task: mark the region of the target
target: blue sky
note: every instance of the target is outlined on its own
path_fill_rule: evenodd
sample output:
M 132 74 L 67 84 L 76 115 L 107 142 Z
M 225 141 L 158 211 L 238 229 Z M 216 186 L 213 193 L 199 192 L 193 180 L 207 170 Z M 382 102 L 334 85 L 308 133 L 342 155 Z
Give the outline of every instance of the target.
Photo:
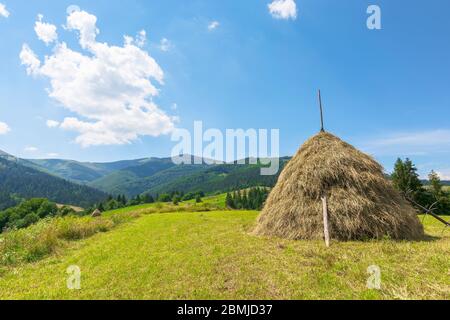
M 107 161 L 153 156 L 169 156 L 174 144 L 167 133 L 171 125 L 191 129 L 195 120 L 202 120 L 206 128 L 270 128 L 280 129 L 280 151 L 282 155 L 292 155 L 304 141 L 319 130 L 316 91 L 322 89 L 326 123 L 328 130 L 376 157 L 389 171 L 397 157 L 411 157 L 423 176 L 433 169 L 440 172 L 443 178 L 450 179 L 450 37 L 449 2 L 445 0 L 420 1 L 296 0 L 296 16 L 276 17 L 269 12 L 268 4 L 273 0 L 131 1 L 54 1 L 0 0 L 10 14 L 6 17 L 0 14 L 0 35 L 2 43 L 0 55 L 0 121 L 9 127 L 0 136 L 0 149 L 25 158 L 43 158 L 54 157 L 90 161 Z M 49 71 L 41 69 L 34 74 L 27 74 L 27 65 L 21 65 L 20 55 L 25 43 L 43 65 L 45 55 L 52 55 L 55 44 L 65 42 L 70 49 L 89 57 L 93 55 L 80 45 L 75 22 L 71 31 L 67 26 L 67 7 L 74 5 L 97 19 L 96 26 L 99 30 L 96 42 L 124 47 L 124 34 L 134 37 L 133 43 L 138 43 L 140 30 L 146 30 L 147 43 L 135 46 L 153 58 L 164 73 L 163 80 L 151 82 L 160 92 L 150 97 L 159 110 L 157 122 L 163 134 L 154 138 L 155 131 L 140 128 L 137 132 L 126 131 L 130 139 L 120 142 L 114 136 L 103 145 L 86 145 L 94 133 L 86 132 L 85 123 L 98 115 L 97 111 L 78 112 L 80 106 L 68 108 L 61 101 L 66 98 L 73 102 L 78 97 L 51 96 Z M 43 15 L 41 22 L 56 25 L 59 39 L 47 44 L 39 40 L 34 29 L 39 14 Z M 367 7 L 373 3 L 381 8 L 382 30 L 369 30 L 366 25 Z M 79 119 L 76 123 L 61 125 L 66 118 Z M 102 123 L 116 119 L 101 114 Z M 153 68 L 148 74 L 155 79 L 158 70 Z M 53 127 L 48 127 L 47 120 L 57 121 Z

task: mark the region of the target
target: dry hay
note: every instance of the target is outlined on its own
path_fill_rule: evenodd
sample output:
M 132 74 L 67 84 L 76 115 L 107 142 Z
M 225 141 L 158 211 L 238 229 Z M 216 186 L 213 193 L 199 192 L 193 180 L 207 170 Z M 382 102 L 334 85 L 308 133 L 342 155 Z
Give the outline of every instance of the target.
M 321 197 L 324 193 L 328 199 L 330 238 L 340 240 L 362 240 L 389 237 L 393 239 L 419 239 L 423 237 L 424 232 L 415 210 L 393 187 L 391 183 L 384 175 L 382 166 L 369 156 L 329 133 L 322 132 L 307 141 L 288 164 L 281 174 L 277 184 L 271 192 L 260 216 L 254 233 L 263 236 L 272 236 L 290 239 L 323 239 L 323 221 Z

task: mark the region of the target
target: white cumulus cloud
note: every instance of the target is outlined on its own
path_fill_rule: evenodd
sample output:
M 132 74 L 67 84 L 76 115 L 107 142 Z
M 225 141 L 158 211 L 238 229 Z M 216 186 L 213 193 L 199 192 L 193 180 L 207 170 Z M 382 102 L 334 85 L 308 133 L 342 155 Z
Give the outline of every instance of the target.
M 96 25 L 97 21 L 97 17 L 84 11 L 73 11 L 67 18 L 67 29 L 77 31 L 79 34 L 79 42 L 81 46 L 85 49 L 97 45 L 96 38 L 99 33 L 99 31 Z
M 215 30 L 216 29 L 220 26 L 220 23 L 217 21 L 211 21 L 208 26 L 208 30 L 211 31 Z
M 38 74 L 41 63 L 37 56 L 35 54 L 30 48 L 27 44 L 23 44 L 21 52 L 20 55 L 21 63 L 27 67 L 27 72 L 29 75 L 33 75 Z
M 47 127 L 52 128 L 58 127 L 59 126 L 59 122 L 54 120 L 47 120 L 46 123 Z
M 10 127 L 5 123 L 4 122 L 0 122 L 0 135 L 3 135 L 9 132 L 10 131 Z
M 446 181 L 450 180 L 450 169 L 445 169 L 447 170 L 438 171 L 436 172 L 439 176 L 441 180 L 448 180 Z
M 43 22 L 43 15 L 39 14 L 41 15 L 38 15 L 38 21 L 36 21 L 34 29 L 39 39 L 43 41 L 47 45 L 57 40 L 58 39 L 57 30 L 56 26 L 55 25 Z
M 276 0 L 269 4 L 268 5 L 269 11 L 272 16 L 277 19 L 283 19 L 287 20 L 290 19 L 295 20 L 297 17 L 297 9 L 296 2 L 293 0 Z
M 32 146 L 28 146 L 24 148 L 24 151 L 28 153 L 34 153 L 38 151 L 39 149 L 36 147 Z
M 9 17 L 10 13 L 6 8 L 6 6 L 4 4 L 0 3 L 0 16 L 7 18 Z
M 166 38 L 162 38 L 160 42 L 159 47 L 160 50 L 166 52 L 170 50 L 172 46 L 171 42 Z
M 126 35 L 124 37 L 125 45 L 135 45 L 142 48 L 145 44 L 147 39 L 145 30 L 141 30 L 134 39 L 133 37 Z
M 170 133 L 174 128 L 174 118 L 168 115 L 151 100 L 160 93 L 156 85 L 163 85 L 164 72 L 154 59 L 140 47 L 145 41 L 145 32 L 141 31 L 135 40 L 126 36 L 124 46 L 116 46 L 96 41 L 98 33 L 97 17 L 84 11 L 73 11 L 67 18 L 66 29 L 77 32 L 80 44 L 84 51 L 71 50 L 65 42 L 57 42 L 52 53 L 42 63 L 28 45 L 24 43 L 20 57 L 23 65 L 27 67 L 28 74 L 44 77 L 50 80 L 49 96 L 75 115 L 65 119 L 58 126 L 63 129 L 75 131 L 79 133 L 75 141 L 84 147 L 101 145 L 128 144 L 142 136 L 157 136 Z
M 48 157 L 53 158 L 59 157 L 59 154 L 57 153 L 48 153 L 47 155 Z

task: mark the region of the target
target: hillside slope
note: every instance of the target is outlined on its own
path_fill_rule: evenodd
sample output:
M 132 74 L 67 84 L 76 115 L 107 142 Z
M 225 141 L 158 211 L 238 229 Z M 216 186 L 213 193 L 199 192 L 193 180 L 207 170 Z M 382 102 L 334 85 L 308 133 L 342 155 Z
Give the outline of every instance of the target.
M 84 207 L 100 201 L 106 198 L 106 194 L 93 188 L 76 184 L 35 169 L 25 166 L 18 161 L 11 161 L 4 158 L 0 157 L 0 189 L 2 194 L 22 198 L 31 198 L 38 197 L 47 198 L 52 201 L 65 204 Z
M 129 167 L 138 165 L 148 160 L 148 159 L 125 160 L 121 161 L 105 163 L 85 162 L 80 162 L 72 160 L 50 159 L 32 159 L 30 160 L 26 160 L 34 165 L 36 169 L 53 174 L 64 179 L 83 184 L 85 184 L 101 178 L 115 171 Z
M 225 192 L 234 190 L 243 189 L 255 186 L 263 186 L 272 187 L 276 184 L 279 174 L 288 159 L 283 159 L 280 164 L 281 168 L 277 175 L 271 176 L 264 176 L 260 175 L 261 165 L 232 165 L 228 164 L 208 166 L 197 172 L 193 172 L 188 175 L 184 175 L 176 179 L 168 179 L 152 187 L 144 192 L 154 194 L 158 194 L 175 191 L 192 192 L 202 191 L 206 193 L 210 193 Z
M 133 196 L 144 193 L 148 193 L 154 195 L 174 191 L 191 192 L 202 191 L 206 193 L 226 192 L 230 190 L 239 189 L 255 186 L 265 186 L 272 187 L 276 182 L 279 175 L 269 176 L 261 176 L 260 171 L 262 165 L 252 165 L 248 164 L 240 165 L 229 164 L 209 165 L 204 164 L 198 165 L 174 165 L 170 158 L 154 160 L 141 165 L 127 168 L 112 173 L 88 184 L 91 186 L 112 194 L 124 194 L 128 196 Z M 280 158 L 280 172 L 290 158 Z
M 389 240 L 369 242 L 334 242 L 328 250 L 321 241 L 293 241 L 259 238 L 249 234 L 259 212 L 239 211 L 220 211 L 213 212 L 152 214 L 146 215 L 107 233 L 99 234 L 73 245 L 71 250 L 40 262 L 5 272 L 0 276 L 0 299 L 342 299 L 448 299 L 450 294 L 448 283 L 450 240 L 448 233 L 440 236 L 442 227 L 429 218 L 425 220 L 427 233 L 435 237 L 433 241 L 399 242 Z M 67 267 L 77 265 L 81 272 L 81 290 L 70 290 L 66 288 Z M 377 265 L 382 271 L 381 290 L 367 289 L 368 267 Z
M 150 191 L 157 186 L 163 186 L 160 188 L 166 192 L 170 192 L 163 187 L 171 182 L 202 171 L 207 167 L 203 165 L 173 165 L 164 170 L 157 172 L 152 175 L 145 177 L 139 177 L 133 170 L 128 170 L 126 169 L 114 172 L 89 184 L 91 186 L 112 194 L 124 194 L 130 197 Z

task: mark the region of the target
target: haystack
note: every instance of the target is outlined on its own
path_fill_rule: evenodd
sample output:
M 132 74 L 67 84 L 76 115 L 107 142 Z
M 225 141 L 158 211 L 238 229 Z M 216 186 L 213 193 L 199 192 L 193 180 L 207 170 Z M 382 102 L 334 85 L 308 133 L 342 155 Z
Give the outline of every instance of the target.
M 99 209 L 95 209 L 91 216 L 94 217 L 100 217 L 102 214 L 100 210 Z
M 354 240 L 377 239 L 388 237 L 395 239 L 420 239 L 423 235 L 423 228 L 414 209 L 393 187 L 390 181 L 385 178 L 382 166 L 373 159 L 330 133 L 321 132 L 306 142 L 282 172 L 276 185 L 270 194 L 258 221 L 255 234 L 265 236 L 272 236 L 289 239 L 324 239 L 324 226 L 322 197 L 326 196 L 328 203 L 328 219 L 330 238 L 338 240 Z

